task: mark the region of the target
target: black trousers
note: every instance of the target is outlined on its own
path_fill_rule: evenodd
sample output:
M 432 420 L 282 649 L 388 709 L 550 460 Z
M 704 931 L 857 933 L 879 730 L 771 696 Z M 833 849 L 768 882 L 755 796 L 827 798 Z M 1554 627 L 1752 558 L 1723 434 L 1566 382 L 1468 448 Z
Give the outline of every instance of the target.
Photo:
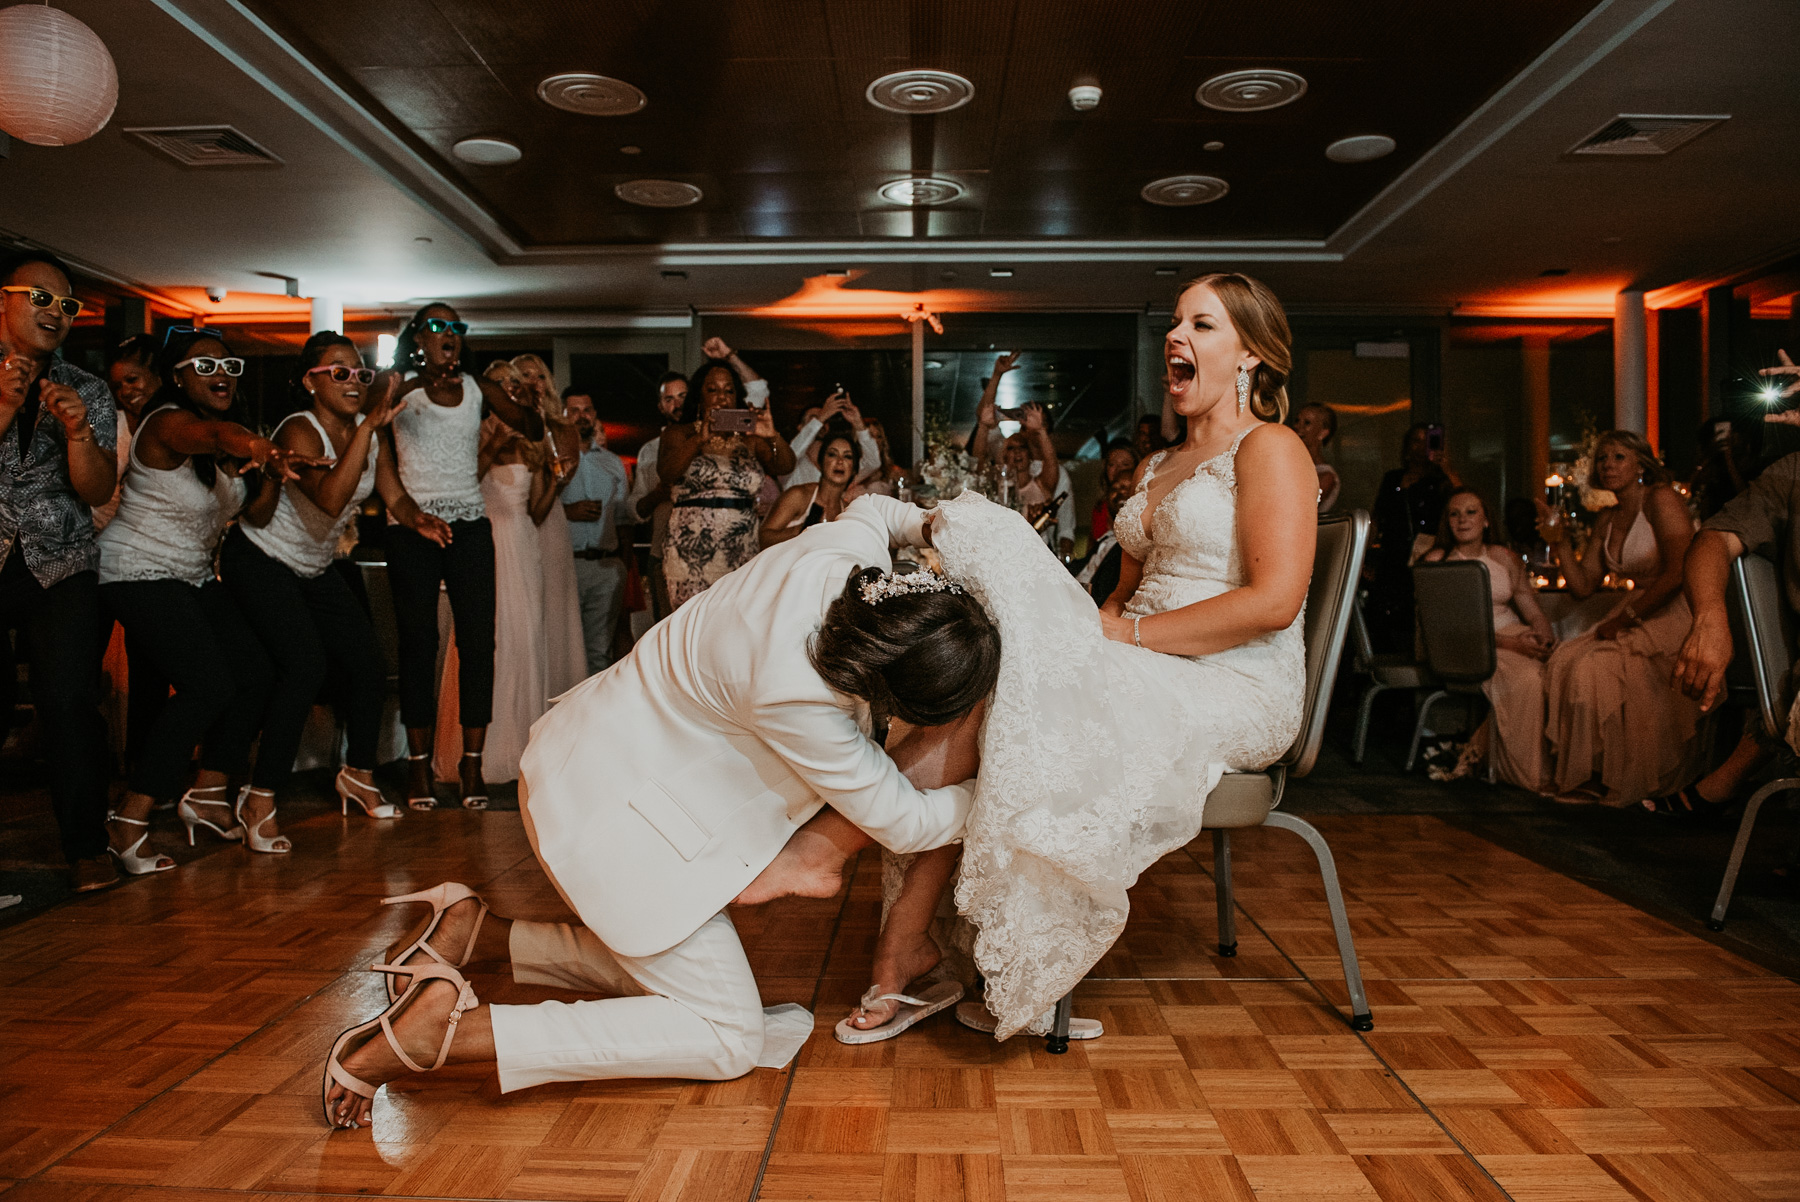
M 347 725 L 346 764 L 352 768 L 374 769 L 388 673 L 370 619 L 341 574 L 330 568 L 318 577 L 304 578 L 264 553 L 236 527 L 228 534 L 221 555 L 221 578 L 274 664 L 275 681 L 266 712 L 258 754 L 259 773 L 265 762 L 273 772 L 283 764 L 291 771 L 311 707 L 329 682 L 331 701 Z
M 71 862 L 105 854 L 108 765 L 106 729 L 98 708 L 101 653 L 98 643 L 99 609 L 96 572 L 80 572 L 45 589 L 32 575 L 16 542 L 0 571 L 0 698 L 6 703 L 3 712 L 10 715 L 16 665 L 6 631 L 16 631 L 29 669 L 31 695 L 45 734 L 51 798 L 65 857 Z
M 147 736 L 168 700 L 170 689 L 169 682 L 154 669 L 147 656 L 133 651 L 129 635 L 124 639 L 127 664 L 128 690 L 125 741 L 125 762 L 127 774 L 140 759 Z M 99 646 L 103 661 L 118 619 L 102 601 L 99 605 Z
M 140 760 L 130 768 L 129 788 L 160 800 L 176 796 L 186 783 L 192 748 L 201 745 L 201 768 L 239 777 L 248 769 L 250 748 L 262 725 L 275 674 L 262 645 L 237 606 L 230 592 L 215 579 L 201 588 L 171 579 L 106 583 L 99 592 L 126 629 L 131 649 L 171 683 L 174 693 L 148 733 Z M 285 782 L 293 764 L 262 755 L 250 780 L 258 788 L 273 789 Z
M 495 564 L 491 524 L 485 519 L 451 522 L 452 543 L 444 548 L 405 527 L 390 526 L 387 531 L 388 574 L 398 630 L 400 695 L 403 724 L 409 728 L 435 728 L 439 584 L 444 584 L 451 605 L 459 664 L 459 713 L 463 727 L 485 727 L 491 719 L 494 669 L 495 609 Z

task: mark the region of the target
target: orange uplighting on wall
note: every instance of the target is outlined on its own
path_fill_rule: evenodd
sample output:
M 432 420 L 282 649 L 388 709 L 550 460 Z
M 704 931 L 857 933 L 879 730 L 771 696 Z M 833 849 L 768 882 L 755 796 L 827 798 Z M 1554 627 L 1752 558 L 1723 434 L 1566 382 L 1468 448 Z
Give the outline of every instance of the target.
M 1498 317 L 1568 317 L 1613 318 L 1616 294 L 1632 285 L 1627 277 L 1612 280 L 1574 284 L 1534 284 L 1499 290 L 1458 303 L 1454 312 L 1459 316 Z
M 311 312 L 311 299 L 290 297 L 283 294 L 229 291 L 220 302 L 211 300 L 203 287 L 175 287 L 159 290 L 162 296 L 184 307 L 187 314 L 199 315 L 208 321 L 224 324 L 257 321 L 309 321 Z
M 919 306 L 933 313 L 990 311 L 1017 305 L 1018 294 L 976 289 L 939 288 L 913 292 L 850 288 L 850 284 L 866 272 L 853 271 L 845 275 L 807 277 L 797 291 L 777 301 L 748 310 L 746 315 L 780 320 L 786 324 L 840 337 L 899 333 L 905 326 L 907 313 L 918 311 Z

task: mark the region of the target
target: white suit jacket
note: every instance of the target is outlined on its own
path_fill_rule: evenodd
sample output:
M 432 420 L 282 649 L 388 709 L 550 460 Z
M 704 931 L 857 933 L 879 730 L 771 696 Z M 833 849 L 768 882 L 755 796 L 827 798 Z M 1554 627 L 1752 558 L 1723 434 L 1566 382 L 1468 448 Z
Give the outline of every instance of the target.
M 972 798 L 972 782 L 933 790 L 916 790 L 866 732 L 866 705 L 830 689 L 807 661 L 807 647 L 827 608 L 859 566 L 891 567 L 890 545 L 922 545 L 923 510 L 887 497 L 865 495 L 839 516 L 761 554 L 654 626 L 625 659 L 568 692 L 534 726 L 520 765 L 520 802 L 537 854 L 584 923 L 614 952 L 635 957 L 657 954 L 684 940 L 754 880 L 800 826 L 827 803 L 892 851 L 908 852 L 940 847 L 959 836 Z

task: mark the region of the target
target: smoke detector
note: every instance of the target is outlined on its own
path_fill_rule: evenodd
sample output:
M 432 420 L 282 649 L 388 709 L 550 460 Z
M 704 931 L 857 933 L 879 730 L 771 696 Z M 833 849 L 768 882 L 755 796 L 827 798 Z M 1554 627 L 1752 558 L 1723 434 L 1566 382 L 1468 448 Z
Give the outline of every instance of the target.
M 704 197 L 700 188 L 686 182 L 654 179 L 641 179 L 621 183 L 614 188 L 615 195 L 621 200 L 637 205 L 656 208 L 678 208 L 695 204 Z
M 1624 114 L 1616 117 L 1569 150 L 1570 155 L 1657 156 L 1667 154 L 1710 129 L 1730 119 L 1730 115 L 1638 115 Z
M 947 112 L 966 105 L 974 96 L 974 86 L 969 80 L 953 73 L 933 70 L 910 70 L 882 76 L 869 85 L 865 94 L 870 104 L 887 111 L 905 114 L 926 114 Z
M 1161 206 L 1182 207 L 1210 203 L 1224 197 L 1229 190 L 1228 182 L 1217 177 L 1205 175 L 1179 175 L 1160 179 L 1145 185 L 1139 193 L 1144 201 Z
M 647 105 L 647 97 L 640 89 L 624 81 L 592 73 L 577 72 L 553 75 L 541 81 L 536 91 L 541 100 L 553 107 L 578 114 L 597 116 L 622 116 L 638 112 Z
M 1220 111 L 1235 112 L 1261 111 L 1280 107 L 1300 99 L 1307 90 L 1307 81 L 1298 74 L 1278 69 L 1261 68 L 1229 72 L 1208 79 L 1196 90 L 1195 99 L 1203 106 Z
M 1346 163 L 1356 163 L 1372 161 L 1392 153 L 1397 145 L 1392 138 L 1381 135 L 1363 135 L 1343 138 L 1333 142 L 1325 150 L 1326 157 L 1333 162 Z
M 1096 84 L 1078 84 L 1070 89 L 1068 96 L 1072 108 L 1079 112 L 1091 111 L 1097 107 L 1102 97 L 1102 89 Z
M 507 140 L 493 137 L 471 137 L 459 141 L 452 146 L 452 154 L 462 162 L 479 166 L 503 166 L 518 162 L 522 159 L 522 150 L 515 144 Z
M 962 198 L 966 193 L 964 186 L 954 180 L 932 177 L 895 180 L 883 185 L 878 191 L 882 199 L 890 203 L 915 207 L 922 207 L 946 204 Z

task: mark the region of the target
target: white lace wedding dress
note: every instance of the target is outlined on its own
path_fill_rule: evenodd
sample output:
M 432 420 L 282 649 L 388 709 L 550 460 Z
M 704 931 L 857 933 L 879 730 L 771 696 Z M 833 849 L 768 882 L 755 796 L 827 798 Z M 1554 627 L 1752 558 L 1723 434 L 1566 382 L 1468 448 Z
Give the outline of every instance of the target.
M 1212 655 L 1186 659 L 1104 639 L 1095 604 L 1019 515 L 970 493 L 939 505 L 932 535 L 946 574 L 978 598 L 1001 629 L 1001 671 L 983 730 L 980 771 L 955 894 L 958 910 L 977 927 L 974 952 L 1001 1040 L 1021 1029 L 1046 1030 L 1049 1008 L 1087 973 L 1120 935 L 1128 914 L 1127 891 L 1144 869 L 1199 834 L 1204 799 L 1225 771 L 1266 768 L 1290 746 L 1300 726 L 1304 684 L 1303 615 L 1280 631 Z M 1210 598 L 1245 584 L 1237 531 L 1235 458 L 1242 434 L 1225 453 L 1201 465 L 1160 502 L 1145 532 L 1146 488 L 1163 456 L 1153 458 L 1138 491 L 1117 515 L 1118 540 L 1145 568 L 1126 613 L 1151 615 Z

